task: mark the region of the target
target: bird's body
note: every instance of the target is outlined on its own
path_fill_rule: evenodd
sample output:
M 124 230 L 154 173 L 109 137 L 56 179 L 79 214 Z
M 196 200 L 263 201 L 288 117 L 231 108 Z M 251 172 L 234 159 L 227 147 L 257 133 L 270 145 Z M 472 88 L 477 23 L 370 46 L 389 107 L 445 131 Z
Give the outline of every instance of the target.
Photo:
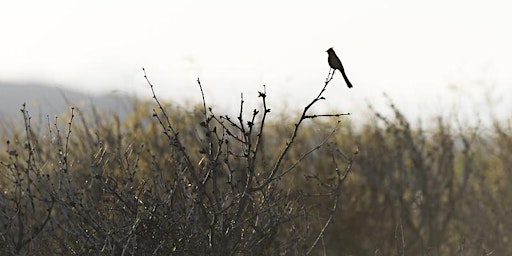
M 339 70 L 341 73 L 348 87 L 351 88 L 353 87 L 348 78 L 345 72 L 342 64 L 340 60 L 334 51 L 333 48 L 329 48 L 326 52 L 328 53 L 328 63 L 330 67 L 334 70 L 333 73 L 337 70 Z

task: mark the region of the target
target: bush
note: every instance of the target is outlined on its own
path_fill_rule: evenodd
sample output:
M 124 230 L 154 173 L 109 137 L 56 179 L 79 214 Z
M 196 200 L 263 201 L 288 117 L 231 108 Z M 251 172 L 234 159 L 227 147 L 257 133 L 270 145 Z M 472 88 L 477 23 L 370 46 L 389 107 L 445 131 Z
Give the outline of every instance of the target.
M 246 113 L 242 99 L 238 117 L 217 114 L 204 102 L 196 107 L 183 107 L 160 102 L 154 94 L 154 102 L 135 102 L 131 117 L 124 119 L 94 111 L 85 114 L 74 107 L 69 115 L 40 124 L 33 124 L 26 108 L 22 109 L 24 124 L 21 131 L 15 126 L 4 127 L 2 134 L 5 148 L 0 154 L 0 254 L 5 255 L 54 255 L 87 254 L 106 255 L 422 255 L 511 255 L 511 198 L 512 132 L 509 123 L 496 121 L 492 126 L 465 126 L 446 118 L 434 118 L 427 128 L 413 126 L 394 105 L 390 104 L 393 115 L 385 116 L 378 109 L 360 128 L 356 128 L 341 114 L 312 114 L 310 107 L 324 100 L 322 96 L 329 79 L 320 92 L 296 117 L 270 119 L 270 109 L 266 104 L 266 91 L 260 92 L 261 108 Z
M 331 79 L 327 79 L 318 96 L 306 107 L 288 135 L 273 133 L 269 128 L 289 125 L 266 122 L 270 111 L 266 104 L 266 91 L 259 92 L 263 109 L 253 111 L 246 118 L 242 99 L 239 116 L 233 119 L 228 116 L 215 114 L 212 108 L 207 108 L 203 97 L 203 105 L 190 110 L 162 104 L 153 93 L 157 108 L 153 109 L 153 121 L 147 113 L 150 104 L 138 102 L 131 117 L 122 121 L 114 115 L 106 116 L 94 111 L 92 117 L 73 107 L 64 125 L 59 117 L 40 126 L 32 124 L 28 111 L 23 106 L 24 132 L 14 132 L 6 142 L 7 150 L 1 155 L 2 193 L 0 199 L 0 248 L 2 254 L 69 255 L 73 254 L 120 255 L 282 255 L 308 254 L 323 249 L 318 246 L 335 215 L 341 193 L 341 185 L 349 173 L 353 157 L 344 155 L 334 144 L 329 144 L 340 125 L 335 123 L 324 133 L 316 133 L 314 137 L 301 137 L 301 130 L 310 130 L 305 121 L 321 118 L 339 118 L 345 114 L 309 115 L 309 108 L 323 99 L 322 95 Z M 331 160 L 309 169 L 304 160 L 323 155 Z

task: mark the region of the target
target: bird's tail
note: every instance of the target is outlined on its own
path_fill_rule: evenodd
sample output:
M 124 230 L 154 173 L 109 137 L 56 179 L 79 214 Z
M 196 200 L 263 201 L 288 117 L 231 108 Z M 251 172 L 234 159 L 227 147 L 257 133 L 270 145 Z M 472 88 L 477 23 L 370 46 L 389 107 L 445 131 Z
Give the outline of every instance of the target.
M 344 72 L 340 70 L 345 81 L 348 87 L 348 88 L 352 88 L 353 87 L 348 78 L 345 72 Z

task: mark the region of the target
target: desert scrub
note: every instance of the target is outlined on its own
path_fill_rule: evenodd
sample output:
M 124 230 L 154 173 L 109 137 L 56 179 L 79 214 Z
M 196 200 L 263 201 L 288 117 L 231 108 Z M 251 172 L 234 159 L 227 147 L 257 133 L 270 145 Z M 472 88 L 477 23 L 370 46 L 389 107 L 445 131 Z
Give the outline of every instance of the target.
M 195 107 L 182 107 L 160 102 L 154 93 L 154 102 L 136 102 L 131 115 L 124 120 L 114 114 L 106 115 L 99 110 L 87 111 L 72 107 L 67 115 L 56 118 L 48 117 L 46 123 L 33 124 L 27 109 L 22 108 L 23 130 L 3 135 L 6 149 L 1 156 L 1 182 L 3 190 L 0 199 L 1 219 L 0 242 L 3 254 L 44 254 L 187 255 L 305 254 L 325 250 L 319 245 L 336 214 L 342 184 L 350 170 L 353 159 L 352 153 L 342 155 L 337 147 L 329 142 L 335 138 L 344 114 L 312 115 L 308 108 L 323 100 L 323 93 L 330 80 L 326 80 L 319 94 L 304 109 L 301 115 L 291 123 L 272 123 L 267 120 L 270 110 L 266 105 L 266 91 L 257 93 L 263 107 L 245 112 L 243 98 L 239 104 L 240 112 L 237 117 L 216 114 L 203 98 L 202 104 Z M 308 122 L 320 118 L 333 120 L 321 123 L 324 133 L 308 132 L 319 123 Z M 324 155 L 327 160 L 312 166 L 306 162 Z M 272 132 L 268 127 L 290 126 L 281 133 Z M 198 84 L 202 95 L 202 87 L 198 79 Z M 316 135 L 306 138 L 307 133 Z

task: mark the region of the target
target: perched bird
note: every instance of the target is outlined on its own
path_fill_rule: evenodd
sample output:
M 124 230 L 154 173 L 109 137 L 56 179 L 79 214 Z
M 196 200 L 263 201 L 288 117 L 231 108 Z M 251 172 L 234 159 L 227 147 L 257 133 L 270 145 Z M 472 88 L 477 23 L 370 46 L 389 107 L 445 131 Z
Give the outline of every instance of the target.
M 345 72 L 342 64 L 340 60 L 334 51 L 333 48 L 329 48 L 326 52 L 328 53 L 328 63 L 331 68 L 334 69 L 333 73 L 333 75 L 335 71 L 338 70 L 340 71 L 346 83 L 349 88 L 352 88 L 352 85 L 349 80 Z

